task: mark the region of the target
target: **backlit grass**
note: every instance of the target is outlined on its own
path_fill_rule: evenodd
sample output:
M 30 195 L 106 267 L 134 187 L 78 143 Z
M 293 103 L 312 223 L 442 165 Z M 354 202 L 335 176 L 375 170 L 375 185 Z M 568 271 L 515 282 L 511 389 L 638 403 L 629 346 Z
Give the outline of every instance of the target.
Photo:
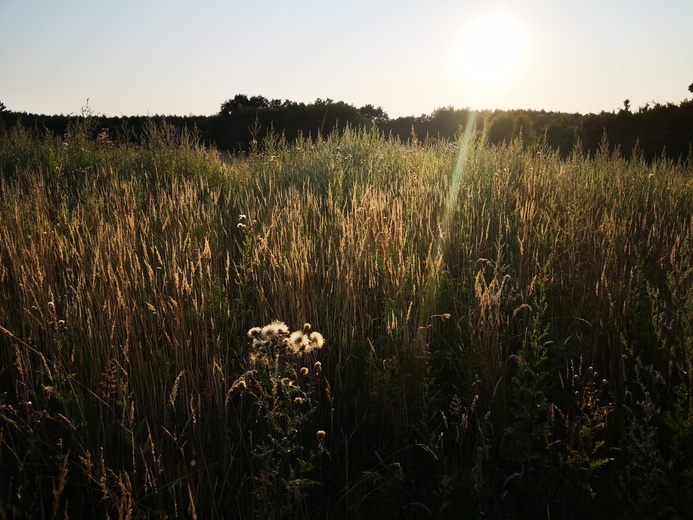
M 142 145 L 121 144 L 114 135 L 88 140 L 86 128 L 75 125 L 64 139 L 13 130 L 0 145 L 0 515 L 10 517 L 297 517 L 451 517 L 560 516 L 637 518 L 667 510 L 670 517 L 693 515 L 693 413 L 691 407 L 693 330 L 693 175 L 690 163 L 628 161 L 605 150 L 590 158 L 578 151 L 565 161 L 542 145 L 489 147 L 479 135 L 466 142 L 400 143 L 370 131 L 349 130 L 325 140 L 286 143 L 274 137 L 249 156 L 225 158 L 196 144 L 194 136 L 152 126 Z M 288 330 L 271 334 L 263 326 L 283 321 Z

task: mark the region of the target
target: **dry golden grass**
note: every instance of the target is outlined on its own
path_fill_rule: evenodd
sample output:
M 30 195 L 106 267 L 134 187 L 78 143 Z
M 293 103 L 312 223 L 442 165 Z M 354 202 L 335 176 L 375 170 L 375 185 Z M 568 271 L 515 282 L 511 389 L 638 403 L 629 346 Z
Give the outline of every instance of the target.
M 372 132 L 347 130 L 343 136 L 291 145 L 273 139 L 260 154 L 226 160 L 180 136 L 152 128 L 147 146 L 91 142 L 78 132 L 65 142 L 13 133 L 0 150 L 0 327 L 0 403 L 11 407 L 0 430 L 5 479 L 0 506 L 41 509 L 58 516 L 82 487 L 90 490 L 85 503 L 104 516 L 239 514 L 261 514 L 267 500 L 280 500 L 267 489 L 285 482 L 256 464 L 254 457 L 294 469 L 290 446 L 265 443 L 260 456 L 258 441 L 280 435 L 288 420 L 297 430 L 289 435 L 312 466 L 311 480 L 334 473 L 345 482 L 340 490 L 326 489 L 322 501 L 307 503 L 303 480 L 292 473 L 298 517 L 326 513 L 352 515 L 351 494 L 350 471 L 391 471 L 395 461 L 412 464 L 412 447 L 423 445 L 445 461 L 446 478 L 471 472 L 492 479 L 472 456 L 462 456 L 447 444 L 446 403 L 474 402 L 464 415 L 464 440 L 498 457 L 503 430 L 513 426 L 513 362 L 544 373 L 551 406 L 565 407 L 573 392 L 559 381 L 567 363 L 593 364 L 610 384 L 608 396 L 592 386 L 589 395 L 622 404 L 647 385 L 633 375 L 646 365 L 666 375 L 669 391 L 682 381 L 691 385 L 693 298 L 693 177 L 690 166 L 662 161 L 650 165 L 603 152 L 590 159 L 577 152 L 566 161 L 545 148 L 523 149 L 520 142 L 493 149 L 474 137 L 458 165 L 459 145 L 393 143 Z M 265 387 L 248 377 L 249 328 L 278 319 L 295 329 L 307 320 L 326 337 L 326 346 L 302 365 L 273 364 Z M 283 400 L 280 381 L 297 379 L 317 362 L 321 365 L 316 382 Z M 602 435 L 607 409 L 582 402 L 577 408 L 594 419 L 593 435 Z M 30 467 L 53 491 L 21 477 Z M 294 405 L 311 402 L 312 413 L 294 413 Z M 34 498 L 18 498 L 22 489 L 35 489 Z M 242 385 L 255 399 L 236 397 Z M 329 463 L 313 461 L 320 454 L 330 454 Z M 374 455 L 389 458 L 369 466 Z M 489 498 L 477 489 L 480 504 Z M 441 502 L 454 500 L 441 491 Z

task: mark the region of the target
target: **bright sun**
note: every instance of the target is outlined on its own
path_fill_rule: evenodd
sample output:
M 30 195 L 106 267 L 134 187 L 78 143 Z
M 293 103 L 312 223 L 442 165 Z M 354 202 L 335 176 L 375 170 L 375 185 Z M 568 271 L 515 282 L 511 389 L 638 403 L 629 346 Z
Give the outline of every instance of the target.
M 470 80 L 479 86 L 490 87 L 510 80 L 521 68 L 522 62 L 526 56 L 527 40 L 525 33 L 519 22 L 510 16 L 503 13 L 494 13 L 477 18 L 464 25 L 454 46 L 453 53 L 454 67 L 465 79 Z

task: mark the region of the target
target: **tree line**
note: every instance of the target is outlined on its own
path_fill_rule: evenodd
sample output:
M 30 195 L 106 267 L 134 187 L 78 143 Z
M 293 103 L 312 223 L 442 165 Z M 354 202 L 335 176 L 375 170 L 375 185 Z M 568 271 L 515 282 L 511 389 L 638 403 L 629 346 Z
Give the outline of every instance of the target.
M 675 160 L 689 158 L 693 144 L 693 101 L 685 100 L 678 104 L 649 103 L 632 112 L 629 100 L 624 101 L 624 107 L 617 111 L 583 115 L 576 113 L 550 112 L 543 110 L 487 110 L 476 112 L 466 108 L 442 107 L 429 114 L 392 118 L 381 108 L 370 104 L 359 107 L 340 101 L 318 99 L 311 103 L 305 103 L 239 94 L 222 103 L 218 113 L 210 116 L 141 116 L 109 117 L 94 115 L 89 107 L 79 115 L 41 115 L 10 111 L 0 102 L 0 135 L 15 125 L 64 136 L 71 121 L 77 118 L 92 118 L 95 133 L 104 133 L 130 141 L 142 140 L 148 124 L 166 122 L 176 128 L 194 130 L 203 143 L 231 152 L 245 152 L 260 144 L 270 135 L 279 136 L 291 143 L 300 137 L 309 138 L 325 137 L 333 131 L 341 132 L 346 126 L 377 128 L 387 137 L 403 140 L 456 139 L 474 114 L 474 129 L 492 145 L 519 139 L 528 147 L 540 141 L 567 157 L 578 145 L 585 152 L 593 154 L 606 145 L 628 157 L 635 153 L 648 161 L 664 156 Z

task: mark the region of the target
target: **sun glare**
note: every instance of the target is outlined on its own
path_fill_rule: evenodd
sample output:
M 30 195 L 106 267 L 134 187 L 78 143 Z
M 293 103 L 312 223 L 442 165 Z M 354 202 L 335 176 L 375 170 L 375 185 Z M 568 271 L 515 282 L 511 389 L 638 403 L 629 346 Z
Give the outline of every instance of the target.
M 463 26 L 453 50 L 453 68 L 465 79 L 471 81 L 479 86 L 489 87 L 510 80 L 520 71 L 522 63 L 526 56 L 527 40 L 524 30 L 519 22 L 507 14 L 499 13 L 493 13 L 471 20 Z

